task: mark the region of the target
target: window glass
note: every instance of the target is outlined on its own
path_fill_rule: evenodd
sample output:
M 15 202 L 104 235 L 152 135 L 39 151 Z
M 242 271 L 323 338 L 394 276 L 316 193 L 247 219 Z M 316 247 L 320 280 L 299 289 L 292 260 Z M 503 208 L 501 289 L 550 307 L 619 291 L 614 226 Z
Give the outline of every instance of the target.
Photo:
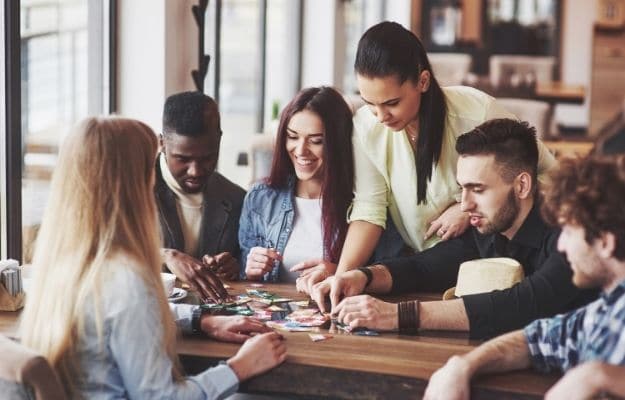
M 211 57 L 206 84 L 206 93 L 214 97 L 217 93 L 221 115 L 223 132 L 218 170 L 226 177 L 245 188 L 249 186 L 252 176 L 249 152 L 251 145 L 259 136 L 258 121 L 263 120 L 263 133 L 272 132 L 276 125 L 272 118 L 291 98 L 297 90 L 297 74 L 298 64 L 297 49 L 299 45 L 298 30 L 298 18 L 299 2 L 292 0 L 267 0 L 266 5 L 266 20 L 263 22 L 262 2 L 258 0 L 222 0 L 221 5 L 221 27 L 219 40 L 215 31 L 218 16 L 215 4 L 209 4 L 206 17 L 205 43 L 206 51 Z M 266 65 L 265 75 L 262 76 L 262 50 L 265 49 Z M 266 28 L 266 41 L 263 45 L 260 40 L 263 23 Z M 259 103 L 262 94 L 263 80 L 265 89 L 262 110 Z M 216 63 L 219 63 L 218 83 L 215 78 Z M 217 59 L 217 46 L 219 46 L 219 59 Z
M 23 256 L 24 262 L 29 262 L 32 252 L 32 244 L 39 226 L 48 196 L 50 180 L 56 163 L 59 146 L 70 128 L 78 121 L 87 116 L 90 97 L 104 98 L 103 89 L 109 85 L 102 82 L 88 82 L 89 69 L 88 56 L 91 46 L 96 46 L 98 51 L 104 52 L 103 40 L 104 32 L 89 26 L 103 26 L 88 18 L 104 18 L 105 12 L 104 2 L 96 2 L 85 0 L 22 0 L 20 14 L 22 97 L 22 138 L 23 157 L 22 200 Z M 107 109 L 89 110 L 89 113 L 105 113 Z M 88 7 L 99 7 L 94 10 Z M 103 104 L 98 100 L 95 104 Z
M 223 133 L 219 166 L 219 171 L 227 177 L 245 188 L 248 183 L 247 168 L 239 164 L 244 160 L 239 160 L 239 154 L 246 151 L 249 139 L 256 129 L 256 118 L 258 110 L 258 99 L 260 88 L 260 73 L 261 69 L 259 41 L 260 23 L 259 0 L 226 0 L 222 2 L 221 19 L 221 27 L 220 60 L 213 60 L 220 63 L 219 100 Z
M 385 2 L 378 0 L 350 0 L 352 1 L 342 3 L 344 7 L 343 13 L 344 19 L 345 46 L 343 83 L 343 92 L 346 94 L 355 94 L 358 92 L 354 70 L 354 65 L 358 42 L 363 33 L 371 26 L 384 20 L 385 6 Z

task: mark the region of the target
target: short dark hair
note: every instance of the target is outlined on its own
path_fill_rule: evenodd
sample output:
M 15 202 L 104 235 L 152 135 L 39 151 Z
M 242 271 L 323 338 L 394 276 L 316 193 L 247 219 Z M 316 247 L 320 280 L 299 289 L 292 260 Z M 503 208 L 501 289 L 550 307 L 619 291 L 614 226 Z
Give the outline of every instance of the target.
M 572 224 L 584 228 L 586 242 L 590 245 L 604 233 L 609 232 L 615 235 L 616 239 L 615 258 L 625 261 L 625 155 L 616 157 L 609 157 L 591 156 L 580 159 L 565 158 L 559 161 L 559 167 L 550 171 L 542 208 L 543 215 L 548 222 L 555 225 Z
M 522 172 L 530 173 L 533 183 L 533 190 L 536 190 L 538 155 L 538 149 L 535 128 L 530 126 L 527 122 L 503 118 L 489 120 L 459 137 L 456 143 L 456 150 L 460 156 L 473 155 L 494 155 L 496 163 L 500 168 L 500 173 L 505 182 L 510 182 Z
M 447 107 L 444 94 L 434 75 L 424 46 L 414 33 L 395 22 L 384 21 L 371 27 L 364 33 L 359 42 L 354 66 L 357 74 L 369 78 L 380 78 L 395 76 L 401 85 L 409 78 L 413 83 L 417 83 L 422 72 L 427 70 L 430 74 L 430 81 L 428 90 L 421 95 L 421 102 L 419 110 L 419 124 L 415 158 L 417 177 L 417 200 L 419 204 L 427 202 L 426 195 L 427 185 L 431 177 L 433 169 L 440 157 L 447 112 Z
M 353 126 L 351 110 L 340 93 L 331 87 L 322 86 L 302 89 L 288 104 L 282 112 L 278 129 L 271 173 L 267 180 L 270 186 L 277 189 L 285 188 L 291 176 L 295 175 L 293 163 L 286 149 L 287 129 L 292 116 L 304 110 L 314 112 L 324 124 L 323 153 L 324 160 L 322 190 L 322 219 L 324 255 L 333 262 L 338 262 L 348 227 L 346 216 L 353 197 L 354 165 L 352 143 L 352 134 Z
M 163 113 L 163 135 L 167 137 L 171 133 L 185 136 L 196 137 L 207 134 L 216 134 L 221 136 L 220 119 L 218 107 L 215 101 L 210 97 L 200 92 L 194 91 L 188 91 L 175 94 L 168 97 L 165 102 Z

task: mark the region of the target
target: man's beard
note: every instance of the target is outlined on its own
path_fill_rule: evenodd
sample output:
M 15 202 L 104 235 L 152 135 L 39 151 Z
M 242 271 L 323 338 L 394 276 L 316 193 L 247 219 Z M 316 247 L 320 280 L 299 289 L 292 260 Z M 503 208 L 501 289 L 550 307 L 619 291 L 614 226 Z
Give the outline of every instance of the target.
M 520 207 L 512 187 L 510 190 L 505 204 L 500 208 L 492 219 L 484 228 L 480 233 L 486 235 L 494 233 L 501 233 L 506 231 L 511 228 L 517 216 L 518 216 Z

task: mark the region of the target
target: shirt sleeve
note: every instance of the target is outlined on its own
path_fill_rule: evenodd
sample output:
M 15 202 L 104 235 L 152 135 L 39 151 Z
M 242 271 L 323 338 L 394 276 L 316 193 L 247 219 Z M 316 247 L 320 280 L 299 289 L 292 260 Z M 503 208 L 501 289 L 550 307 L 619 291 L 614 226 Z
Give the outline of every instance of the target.
M 379 263 L 386 266 L 392 277 L 392 293 L 402 293 L 418 291 L 443 291 L 455 286 L 459 267 L 462 262 L 480 257 L 474 242 L 470 228 L 464 234 L 457 238 L 441 242 L 433 247 L 411 256 L 384 260 Z
M 140 296 L 135 296 L 123 310 L 110 318 L 110 349 L 116 366 L 122 379 L 129 398 L 136 398 L 217 399 L 226 398 L 238 389 L 238 379 L 230 367 L 226 365 L 217 366 L 192 377 L 188 377 L 179 382 L 174 381 L 172 375 L 173 363 L 163 349 L 162 342 L 163 335 L 162 322 L 158 313 L 158 307 L 155 297 L 146 288 Z
M 348 213 L 348 223 L 357 220 L 361 220 L 386 228 L 386 221 L 388 202 L 388 195 L 389 189 L 386 181 L 383 175 L 378 170 L 368 156 L 357 134 L 353 134 L 353 146 L 355 174 L 354 185 L 354 199 Z
M 199 306 L 187 304 L 168 303 L 173 316 L 175 322 L 178 328 L 185 334 L 192 334 L 192 315 L 195 308 L 199 307 Z
M 563 371 L 573 367 L 579 363 L 579 344 L 584 341 L 584 332 L 583 325 L 586 312 L 586 308 L 581 308 L 566 314 L 557 315 L 556 317 L 536 320 L 525 327 L 524 333 L 529 349 L 532 365 L 536 370 L 547 373 L 554 370 Z
M 245 275 L 247 257 L 252 247 L 257 246 L 257 239 L 258 235 L 255 231 L 255 226 L 253 219 L 253 209 L 254 207 L 253 202 L 254 190 L 251 190 L 245 197 L 243 204 L 239 221 L 239 230 L 238 234 L 240 249 L 239 261 L 240 265 L 240 279 L 246 279 L 246 273 Z
M 572 272 L 563 256 L 554 249 L 538 270 L 509 289 L 464 296 L 462 297 L 470 324 L 470 338 L 483 339 L 521 328 L 532 320 L 554 315 L 565 310 L 574 300 L 580 294 L 580 290 L 572 284 Z

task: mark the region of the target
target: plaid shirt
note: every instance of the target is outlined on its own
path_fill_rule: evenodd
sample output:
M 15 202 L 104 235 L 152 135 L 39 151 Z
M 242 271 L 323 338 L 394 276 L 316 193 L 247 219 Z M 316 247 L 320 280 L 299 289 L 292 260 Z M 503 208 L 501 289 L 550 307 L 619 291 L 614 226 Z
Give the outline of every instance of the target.
M 609 293 L 602 293 L 599 299 L 577 310 L 551 318 L 537 320 L 528 325 L 524 330 L 534 368 L 544 372 L 548 372 L 554 369 L 565 371 L 583 362 L 595 360 L 618 365 L 625 365 L 625 280 Z

